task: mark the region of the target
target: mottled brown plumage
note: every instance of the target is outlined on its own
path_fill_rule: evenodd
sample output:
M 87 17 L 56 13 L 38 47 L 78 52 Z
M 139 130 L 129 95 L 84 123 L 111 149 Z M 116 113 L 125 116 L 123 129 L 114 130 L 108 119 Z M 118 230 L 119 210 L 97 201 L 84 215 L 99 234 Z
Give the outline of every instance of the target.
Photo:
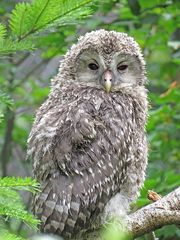
M 127 209 L 129 202 L 136 199 L 144 180 L 147 161 L 147 146 L 145 132 L 145 128 L 147 109 L 147 99 L 144 85 L 146 81 L 145 64 L 139 48 L 136 42 L 125 34 L 100 30 L 86 34 L 77 42 L 66 55 L 60 66 L 59 72 L 52 82 L 52 87 L 48 98 L 38 111 L 28 142 L 28 155 L 33 159 L 34 175 L 40 181 L 42 192 L 36 195 L 33 205 L 34 212 L 42 220 L 41 231 L 57 234 L 66 238 L 75 238 L 99 224 L 110 216 L 123 214 Z M 107 80 L 105 76 L 109 76 L 110 92 L 105 91 Z

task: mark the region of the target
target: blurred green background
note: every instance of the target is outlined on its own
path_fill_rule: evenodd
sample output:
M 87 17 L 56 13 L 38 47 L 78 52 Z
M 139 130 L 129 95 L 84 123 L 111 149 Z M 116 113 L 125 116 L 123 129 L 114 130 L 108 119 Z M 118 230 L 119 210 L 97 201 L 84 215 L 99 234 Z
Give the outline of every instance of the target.
M 103 1 L 98 1 L 92 6 L 93 15 L 84 20 L 78 21 L 74 24 L 58 27 L 53 31 L 44 32 L 39 38 L 36 38 L 36 50 L 32 51 L 25 51 L 0 57 L 0 155 L 1 161 L 0 170 L 1 176 L 32 176 L 32 168 L 30 162 L 25 161 L 27 138 L 33 122 L 35 111 L 47 97 L 49 90 L 50 80 L 57 72 L 60 61 L 63 55 L 72 44 L 76 42 L 78 37 L 91 30 L 103 28 L 109 30 L 113 30 L 127 33 L 135 38 L 140 45 L 147 63 L 149 99 L 149 120 L 147 126 L 147 131 L 149 142 L 149 163 L 145 185 L 142 190 L 141 195 L 134 208 L 138 208 L 150 202 L 147 198 L 147 192 L 150 188 L 163 196 L 180 185 L 180 176 L 179 174 L 180 166 L 180 84 L 179 80 L 180 76 L 179 60 L 180 36 L 180 1 L 172 0 L 129 0 L 111 1 L 105 0 Z M 156 231 L 156 236 L 162 239 L 171 240 L 180 239 L 180 230 L 175 226 L 166 226 L 161 229 Z M 12 1 L 0 0 L 0 21 L 6 24 L 11 11 L 19 1 L 11 0 Z M 24 228 L 23 224 L 20 222 L 11 221 L 8 227 L 25 236 L 28 234 L 28 228 Z M 28 208 L 30 204 L 29 195 L 22 195 Z M 147 239 L 145 236 L 139 239 Z

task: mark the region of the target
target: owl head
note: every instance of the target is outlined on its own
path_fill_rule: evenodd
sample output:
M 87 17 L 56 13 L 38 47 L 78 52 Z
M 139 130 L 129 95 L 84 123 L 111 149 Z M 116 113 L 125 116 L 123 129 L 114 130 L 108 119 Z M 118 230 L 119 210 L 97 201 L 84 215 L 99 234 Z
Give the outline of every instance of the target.
M 86 34 L 85 36 L 79 38 L 78 43 L 72 46 L 65 56 L 64 60 L 61 63 L 58 75 L 58 79 L 62 79 L 71 80 L 93 86 L 101 88 L 108 92 L 115 90 L 119 87 L 123 85 L 129 85 L 133 86 L 142 85 L 146 82 L 146 76 L 145 63 L 139 46 L 132 37 L 130 37 L 125 33 L 121 33 L 113 31 L 97 30 Z

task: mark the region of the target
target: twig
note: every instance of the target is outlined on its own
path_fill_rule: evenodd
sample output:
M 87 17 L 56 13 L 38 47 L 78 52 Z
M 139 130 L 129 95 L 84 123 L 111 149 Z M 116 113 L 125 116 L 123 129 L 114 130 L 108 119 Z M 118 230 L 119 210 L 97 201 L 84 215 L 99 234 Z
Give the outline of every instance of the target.
M 134 237 L 138 237 L 155 230 L 165 225 L 176 224 L 180 224 L 180 187 L 175 190 L 159 200 L 153 203 L 138 210 L 134 213 L 133 213 L 128 216 L 127 225 L 129 231 L 132 235 Z
M 155 192 L 151 190 L 148 190 L 148 199 L 152 201 L 153 202 L 155 202 L 161 199 L 162 197 L 158 194 Z M 153 231 L 147 234 L 148 240 L 158 240 L 156 237 L 155 232 Z
M 156 238 L 154 231 L 151 232 L 147 234 L 147 239 L 150 240 L 158 240 L 158 238 Z
M 153 231 L 166 225 L 175 224 L 180 224 L 180 187 L 170 193 L 166 196 L 153 203 L 146 206 L 127 216 L 125 220 L 125 231 L 128 231 L 129 233 L 133 238 L 134 239 L 143 235 L 151 232 L 151 236 L 150 234 L 149 237 L 154 240 L 152 237 L 154 237 L 152 231 Z M 97 229 L 92 232 L 85 235 L 86 239 L 90 240 L 94 239 L 98 240 L 102 240 L 101 235 L 101 231 Z M 121 230 L 122 232 L 122 227 Z
M 7 117 L 7 123 L 5 133 L 4 142 L 1 153 L 1 157 L 0 157 L 2 164 L 2 177 L 5 177 L 7 174 L 7 164 L 9 160 L 9 156 L 11 148 L 10 146 L 11 144 L 12 136 L 12 132 L 14 127 L 15 113 L 10 110 L 10 109 L 6 111 Z
M 9 155 L 11 148 L 12 133 L 14 126 L 15 114 L 11 109 L 7 107 L 6 110 L 5 117 L 6 115 L 6 127 L 4 137 L 4 142 L 0 156 L 0 157 L 2 164 L 2 177 L 6 176 L 7 174 L 7 164 L 9 160 Z M 10 76 L 8 80 L 8 86 L 9 92 L 11 92 L 13 88 L 14 74 L 14 73 L 12 70 L 12 68 L 10 68 Z M 13 58 L 11 54 L 10 53 L 10 57 L 9 61 L 12 65 L 13 63 Z

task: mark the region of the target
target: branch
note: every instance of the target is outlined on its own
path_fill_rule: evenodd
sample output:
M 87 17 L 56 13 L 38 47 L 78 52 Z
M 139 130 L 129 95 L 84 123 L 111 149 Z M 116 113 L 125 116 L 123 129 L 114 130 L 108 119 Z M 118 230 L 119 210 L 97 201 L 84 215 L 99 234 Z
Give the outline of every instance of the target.
M 162 198 L 159 198 L 159 200 L 140 209 L 133 213 L 129 214 L 125 220 L 125 232 L 128 232 L 133 239 L 134 239 L 143 235 L 151 232 L 151 235 L 153 234 L 152 231 L 153 231 L 166 225 L 175 224 L 180 224 L 180 187 L 170 193 L 166 196 Z M 92 232 L 87 233 L 85 239 L 92 240 L 96 239 L 97 240 L 102 240 L 101 231 L 100 229 L 97 229 Z M 120 222 L 120 231 L 121 233 L 124 228 L 124 223 Z
M 163 226 L 173 224 L 180 224 L 180 187 L 175 190 L 159 200 L 158 201 L 144 207 L 129 215 L 128 214 L 127 225 L 128 231 L 131 233 L 134 238 L 137 237 L 141 236 L 152 231 L 162 227 Z
M 7 165 L 9 161 L 11 149 L 12 136 L 12 132 L 14 127 L 15 115 L 15 113 L 8 108 L 7 109 L 6 113 L 7 117 L 6 120 L 7 118 L 6 128 L 4 136 L 4 141 L 2 149 L 0 154 L 0 158 L 2 162 L 2 177 L 5 177 L 7 174 Z
M 86 6 L 92 2 L 91 0 L 80 3 L 74 6 L 73 8 L 69 9 L 61 14 L 54 17 L 44 24 L 38 27 L 36 27 L 37 22 L 38 22 L 41 17 L 41 16 L 46 9 L 49 3 L 49 0 L 47 0 L 47 3 L 46 1 L 45 5 L 42 9 L 39 15 L 38 15 L 36 20 L 35 21 L 35 22 L 30 30 L 25 34 L 19 37 L 18 41 L 22 41 L 24 39 L 28 37 L 28 36 L 40 31 L 49 25 L 52 24 L 59 19 L 63 17 L 67 16 L 73 12 L 74 12 L 79 9 Z
M 6 113 L 5 111 L 6 120 L 6 127 L 4 135 L 4 141 L 1 152 L 0 153 L 0 159 L 2 163 L 2 177 L 5 177 L 7 174 L 7 165 L 10 158 L 11 147 L 12 137 L 12 133 L 14 128 L 15 116 L 15 112 L 8 107 L 6 107 Z M 14 73 L 12 70 L 12 68 L 11 67 L 9 72 L 10 74 L 7 84 L 9 92 L 10 93 L 12 92 L 14 79 Z M 9 60 L 10 64 L 14 64 L 13 63 L 12 55 L 10 53 L 10 58 Z

